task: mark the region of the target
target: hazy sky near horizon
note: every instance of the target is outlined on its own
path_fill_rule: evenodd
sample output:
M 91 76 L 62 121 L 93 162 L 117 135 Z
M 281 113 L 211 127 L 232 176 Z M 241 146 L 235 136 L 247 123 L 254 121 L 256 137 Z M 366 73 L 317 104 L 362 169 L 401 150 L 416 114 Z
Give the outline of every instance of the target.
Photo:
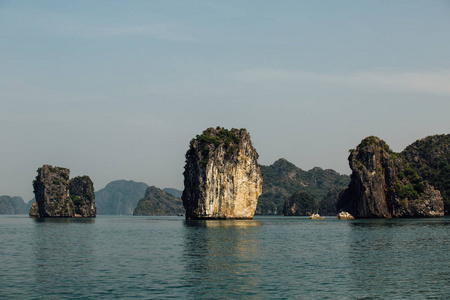
M 304 170 L 317 166 L 349 174 L 348 151 L 369 135 L 376 135 L 385 140 L 394 151 L 400 151 L 415 140 L 431 135 L 450 133 L 450 1 L 401 1 L 263 1 L 170 1 L 0 1 L 0 142 L 0 195 L 22 196 L 26 202 L 32 198 L 32 183 L 38 167 L 48 164 L 70 168 L 72 177 L 86 174 L 91 177 L 97 191 L 113 180 L 123 179 L 139 181 L 160 187 L 183 188 L 184 155 L 191 139 L 208 127 L 248 128 L 263 165 L 269 165 L 279 158 L 285 158 Z

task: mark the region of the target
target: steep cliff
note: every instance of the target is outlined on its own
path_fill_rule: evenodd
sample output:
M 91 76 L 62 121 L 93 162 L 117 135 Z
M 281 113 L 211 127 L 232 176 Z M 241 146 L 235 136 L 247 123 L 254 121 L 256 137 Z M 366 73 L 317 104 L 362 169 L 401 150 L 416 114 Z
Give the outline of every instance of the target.
M 88 217 L 95 217 L 96 215 L 95 199 L 94 188 L 92 180 L 87 176 L 80 176 L 74 178 L 70 180 L 69 185 L 69 191 L 70 197 L 74 205 L 75 211 L 75 216 Z
M 65 168 L 57 167 L 53 167 L 49 165 L 45 165 L 37 170 L 38 174 L 33 183 L 34 192 L 36 200 L 36 205 L 33 204 L 32 211 L 30 211 L 30 216 L 43 217 L 74 217 L 75 213 L 75 209 L 69 194 L 69 182 L 70 170 Z
M 450 134 L 438 135 L 429 136 L 423 139 L 416 141 L 401 152 L 402 157 L 408 161 L 411 166 L 417 170 L 419 175 L 430 183 L 435 189 L 439 190 L 444 200 L 444 206 L 445 214 L 450 214 Z
M 93 192 L 93 185 L 91 180 L 87 176 L 75 178 L 72 184 L 73 194 L 70 193 L 71 180 L 69 180 L 70 174 L 70 170 L 62 167 L 53 167 L 49 165 L 45 165 L 37 170 L 38 174 L 33 182 L 34 192 L 36 200 L 31 207 L 29 215 L 32 217 L 95 217 L 95 202 Z
M 133 214 L 133 211 L 140 199 L 144 197 L 146 191 L 149 186 L 147 184 L 130 180 L 117 180 L 109 183 L 102 189 L 95 193 L 97 210 L 97 214 L 102 215 L 129 215 Z
M 260 167 L 257 162 L 258 154 L 252 145 L 249 133 L 244 129 L 233 129 L 229 130 L 218 127 L 207 129 L 199 136 L 191 140 L 189 149 L 186 154 L 186 161 L 184 174 L 184 190 L 182 196 L 183 204 L 186 211 L 186 219 L 251 219 L 254 215 L 258 199 L 262 192 L 262 178 Z
M 145 195 L 138 203 L 134 210 L 133 215 L 140 216 L 177 215 L 184 214 L 184 210 L 183 205 L 181 200 L 167 192 L 153 186 L 147 188 Z
M 443 202 L 440 192 L 436 190 L 423 179 L 398 153 L 394 153 L 385 142 L 376 137 L 371 136 L 363 140 L 357 148 L 350 151 L 349 163 L 352 170 L 351 181 L 338 203 L 338 210 L 348 212 L 356 218 L 381 218 L 404 217 L 438 217 L 443 216 Z
M 281 158 L 269 166 L 261 166 L 261 170 L 263 175 L 263 189 L 262 194 L 259 198 L 256 213 L 260 215 L 278 215 L 282 213 L 284 204 L 286 199 L 298 191 L 306 191 L 320 203 L 326 198 L 331 191 L 345 189 L 348 185 L 350 181 L 349 176 L 340 174 L 330 169 L 325 170 L 318 167 L 305 171 L 286 160 Z M 336 214 L 335 207 L 332 215 Z

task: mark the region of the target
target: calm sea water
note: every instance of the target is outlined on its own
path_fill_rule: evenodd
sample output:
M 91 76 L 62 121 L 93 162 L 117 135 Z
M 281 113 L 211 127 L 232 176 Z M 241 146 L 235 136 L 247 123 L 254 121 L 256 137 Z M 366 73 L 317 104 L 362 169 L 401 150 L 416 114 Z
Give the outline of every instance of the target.
M 450 299 L 450 218 L 430 219 L 375 220 L 340 221 L 330 217 L 323 220 L 311 220 L 301 217 L 260 217 L 245 221 L 186 221 L 180 217 L 99 216 L 95 219 L 32 219 L 22 216 L 0 216 L 0 299 L 110 299 L 114 298 L 127 299 L 310 299 Z

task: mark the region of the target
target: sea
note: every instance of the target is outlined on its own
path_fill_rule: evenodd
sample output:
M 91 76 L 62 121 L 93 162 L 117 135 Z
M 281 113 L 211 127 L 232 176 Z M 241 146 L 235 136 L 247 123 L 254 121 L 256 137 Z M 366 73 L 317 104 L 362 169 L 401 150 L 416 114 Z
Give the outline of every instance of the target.
M 223 220 L 187 221 L 182 217 L 104 216 L 88 219 L 34 219 L 24 215 L 1 216 L 0 217 L 0 299 L 450 299 L 450 218 L 341 220 L 331 216 L 319 221 L 304 217 L 258 216 L 251 220 Z

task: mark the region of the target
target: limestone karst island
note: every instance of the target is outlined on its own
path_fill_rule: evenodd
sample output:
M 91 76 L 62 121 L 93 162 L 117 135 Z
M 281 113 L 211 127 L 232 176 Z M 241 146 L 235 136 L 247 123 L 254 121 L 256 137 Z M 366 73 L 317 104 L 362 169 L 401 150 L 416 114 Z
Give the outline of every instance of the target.
M 88 176 L 76 177 L 70 180 L 70 170 L 62 167 L 53 167 L 50 165 L 45 165 L 37 170 L 38 174 L 33 183 L 34 192 L 36 200 L 33 204 L 29 213 L 30 217 L 39 217 L 43 218 L 54 217 L 64 217 L 68 218 L 75 217 L 96 217 L 95 197 L 93 183 Z
M 261 171 L 257 161 L 258 153 L 252 145 L 249 133 L 244 129 L 234 129 L 229 130 L 219 127 L 206 129 L 202 134 L 191 140 L 189 148 L 186 154 L 186 163 L 184 169 L 184 190 L 182 196 L 183 205 L 186 210 L 186 219 L 250 219 L 254 217 L 258 199 L 262 192 L 262 185 L 263 181 Z
M 226 129 L 218 127 L 207 129 L 192 139 L 185 156 L 184 177 L 184 192 L 174 189 L 162 189 L 142 183 L 122 180 L 114 181 L 95 193 L 92 181 L 87 175 L 70 179 L 70 169 L 45 165 L 40 168 L 33 184 L 36 201 L 26 204 L 21 197 L 0 196 L 0 214 L 13 214 L 28 213 L 32 217 L 94 217 L 98 214 L 131 214 L 139 216 L 185 215 L 186 219 L 250 219 L 257 215 L 310 216 L 336 216 L 340 219 L 367 218 L 394 218 L 441 217 L 450 213 L 450 135 L 435 135 L 418 140 L 399 153 L 393 152 L 383 139 L 373 136 L 367 137 L 354 149 L 350 150 L 348 160 L 352 172 L 350 176 L 316 167 L 306 172 L 281 157 L 270 166 L 259 166 L 258 155 L 252 144 L 249 133 L 244 129 Z
M 337 210 L 348 212 L 356 218 L 387 218 L 410 217 L 444 217 L 444 200 L 441 193 L 446 194 L 444 187 L 439 191 L 429 183 L 434 182 L 439 184 L 442 179 L 435 178 L 436 171 L 429 167 L 441 160 L 441 164 L 448 169 L 449 146 L 441 142 L 450 136 L 435 136 L 417 142 L 400 153 L 394 153 L 385 142 L 377 137 L 371 136 L 362 141 L 355 149 L 350 150 L 349 163 L 352 170 L 351 179 L 349 186 L 342 195 L 337 205 Z

